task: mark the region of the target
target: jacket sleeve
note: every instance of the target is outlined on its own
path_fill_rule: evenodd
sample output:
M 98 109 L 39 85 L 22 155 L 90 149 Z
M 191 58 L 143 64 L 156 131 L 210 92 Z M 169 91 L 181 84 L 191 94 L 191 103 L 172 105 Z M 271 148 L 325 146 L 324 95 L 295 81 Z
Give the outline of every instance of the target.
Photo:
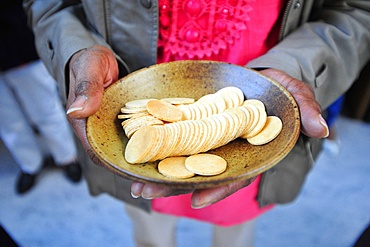
M 324 110 L 328 106 L 348 89 L 356 79 L 370 57 L 370 1 L 348 1 L 328 0 L 323 3 L 320 9 L 313 9 L 314 18 L 302 25 L 297 29 L 289 34 L 277 45 L 264 55 L 248 63 L 247 66 L 253 68 L 275 68 L 286 72 L 292 76 L 308 83 L 315 91 L 316 98 Z
M 68 62 L 73 54 L 81 50 L 96 44 L 103 45 L 109 47 L 102 36 L 90 28 L 84 14 L 82 3 L 78 0 L 50 0 L 46 1 L 38 0 L 24 0 L 23 5 L 28 17 L 28 23 L 34 31 L 36 48 L 41 58 L 50 72 L 58 82 L 62 96 L 66 100 L 66 85 L 68 82 L 68 72 L 69 74 Z

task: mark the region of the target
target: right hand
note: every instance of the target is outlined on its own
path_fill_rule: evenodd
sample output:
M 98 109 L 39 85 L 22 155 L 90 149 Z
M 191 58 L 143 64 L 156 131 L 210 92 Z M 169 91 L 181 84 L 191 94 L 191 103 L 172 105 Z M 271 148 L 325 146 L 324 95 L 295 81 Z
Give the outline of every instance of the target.
M 86 118 L 96 112 L 99 108 L 103 97 L 104 89 L 113 83 L 118 80 L 118 63 L 112 51 L 104 46 L 96 45 L 80 51 L 74 54 L 71 59 L 69 65 L 69 77 L 70 81 L 68 98 L 67 103 L 67 116 L 68 120 L 72 126 L 74 131 L 81 142 L 88 155 L 95 163 L 99 164 L 99 160 L 97 159 L 92 151 L 86 136 Z

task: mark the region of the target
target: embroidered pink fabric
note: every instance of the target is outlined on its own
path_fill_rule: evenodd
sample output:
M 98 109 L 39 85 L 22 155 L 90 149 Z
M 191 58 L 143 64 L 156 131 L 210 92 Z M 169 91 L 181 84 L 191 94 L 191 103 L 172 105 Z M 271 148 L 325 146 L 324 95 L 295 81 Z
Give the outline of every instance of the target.
M 285 0 L 159 0 L 159 20 L 160 24 L 157 62 L 159 63 L 177 60 L 210 60 L 223 61 L 245 66 L 250 60 L 263 54 L 277 42 L 280 23 L 279 16 L 284 6 Z M 152 204 L 153 210 L 162 213 L 191 218 L 212 223 L 223 226 L 228 226 L 242 223 L 255 217 L 272 208 L 272 206 L 260 208 L 256 200 L 260 178 L 259 176 L 253 183 L 221 201 L 203 209 L 191 209 L 191 194 L 155 199 Z

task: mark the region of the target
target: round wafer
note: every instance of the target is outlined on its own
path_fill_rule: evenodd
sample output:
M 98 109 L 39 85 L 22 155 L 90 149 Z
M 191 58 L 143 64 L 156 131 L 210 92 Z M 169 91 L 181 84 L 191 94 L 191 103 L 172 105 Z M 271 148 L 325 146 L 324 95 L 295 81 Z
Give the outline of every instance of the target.
M 171 104 L 176 105 L 189 104 L 194 103 L 195 100 L 193 98 L 189 98 L 183 97 L 185 98 L 178 97 L 180 98 L 175 97 L 173 98 L 163 98 L 159 100 L 164 101 Z
M 255 145 L 262 145 L 267 143 L 271 141 L 277 137 L 280 133 L 282 129 L 282 122 L 280 118 L 276 116 L 268 116 L 267 119 L 266 123 L 263 129 L 256 135 L 247 139 L 250 144 Z
M 227 166 L 227 162 L 222 157 L 212 154 L 208 154 L 205 153 L 201 154 L 197 154 L 189 156 L 185 161 L 185 167 L 190 171 L 196 174 L 206 176 L 211 176 L 220 174 L 226 170 Z
M 248 99 L 244 101 L 243 105 L 252 104 L 256 106 L 258 108 L 265 110 L 265 106 L 263 102 L 257 99 Z
M 259 111 L 258 120 L 256 124 L 252 130 L 248 133 L 246 135 L 247 138 L 252 137 L 258 134 L 264 127 L 266 123 L 267 119 L 267 114 L 264 108 L 257 107 L 258 111 Z
M 146 109 L 146 105 L 148 101 L 152 100 L 154 99 L 140 99 L 136 100 L 133 100 L 126 103 L 125 102 L 125 107 L 131 109 L 141 108 Z
M 148 112 L 159 119 L 169 122 L 173 122 L 180 121 L 182 118 L 183 114 L 181 110 L 177 107 L 171 104 L 164 101 L 158 100 L 149 100 L 146 105 Z
M 195 174 L 187 169 L 185 166 L 185 161 L 187 157 L 186 157 L 180 156 L 182 157 L 171 157 L 164 159 L 158 163 L 158 171 L 163 175 L 167 177 L 174 178 L 189 178 L 194 176 Z
M 128 142 L 125 151 L 125 159 L 126 159 L 128 163 L 140 163 L 145 161 L 147 156 L 152 149 L 155 144 L 158 140 L 159 137 L 153 126 L 144 126 L 134 133 Z

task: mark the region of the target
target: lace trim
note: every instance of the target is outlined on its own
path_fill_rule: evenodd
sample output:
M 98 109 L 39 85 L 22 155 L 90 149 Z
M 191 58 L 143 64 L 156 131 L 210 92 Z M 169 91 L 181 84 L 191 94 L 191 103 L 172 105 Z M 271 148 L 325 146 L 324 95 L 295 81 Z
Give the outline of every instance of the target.
M 211 0 L 159 0 L 160 28 L 159 47 L 165 47 L 165 53 L 169 52 L 173 55 L 177 55 L 191 59 L 196 58 L 200 59 L 214 55 L 218 55 L 221 51 L 226 49 L 241 37 L 241 32 L 247 28 L 246 24 L 250 19 L 248 13 L 253 9 L 250 3 L 256 0 L 221 0 L 217 1 Z

